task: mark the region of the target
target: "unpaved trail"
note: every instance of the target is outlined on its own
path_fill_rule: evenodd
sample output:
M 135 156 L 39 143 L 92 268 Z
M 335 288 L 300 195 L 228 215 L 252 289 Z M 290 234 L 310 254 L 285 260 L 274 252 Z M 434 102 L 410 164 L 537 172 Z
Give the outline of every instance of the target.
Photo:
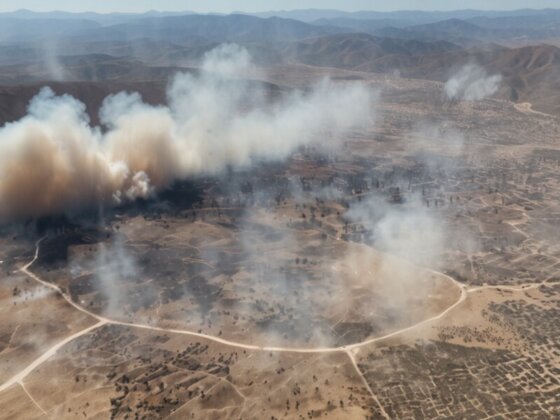
M 43 409 L 35 399 L 29 392 L 25 386 L 21 381 L 19 384 L 25 393 L 32 402 L 42 413 L 48 417 L 48 413 Z
M 553 117 L 553 115 L 538 111 L 537 111 L 532 108 L 532 104 L 529 102 L 525 102 L 521 103 L 515 103 L 514 106 L 515 109 L 525 114 L 532 114 L 549 117 Z
M 541 282 L 535 283 L 529 283 L 516 286 L 500 285 L 488 285 L 478 286 L 473 288 L 467 289 L 469 293 L 487 289 L 491 289 L 504 290 L 516 292 L 525 291 L 537 288 L 547 284 L 547 280 Z
M 449 312 L 459 305 L 465 301 L 467 294 L 468 289 L 463 284 L 460 287 L 461 292 L 458 300 L 439 314 L 432 317 L 424 320 L 418 323 L 411 326 L 405 327 L 396 331 L 387 334 L 383 336 L 371 338 L 358 343 L 353 344 L 345 346 L 344 349 L 355 349 L 365 345 L 370 344 L 384 340 L 401 334 L 407 332 L 431 322 L 435 321 L 444 317 Z M 440 273 L 442 275 L 450 278 L 450 277 Z M 456 281 L 453 279 L 454 283 Z
M 381 411 L 381 415 L 386 419 L 390 420 L 390 416 L 387 413 L 376 395 L 371 388 L 364 375 L 358 366 L 354 356 L 351 350 L 347 350 L 346 353 L 351 361 L 352 364 L 357 373 L 361 378 L 365 388 L 367 389 L 369 393 L 372 398 L 377 404 Z
M 359 371 L 350 351 L 359 347 L 386 339 L 414 329 L 428 323 L 442 318 L 450 311 L 466 299 L 467 288 L 451 277 L 444 274 L 431 270 L 435 274 L 442 276 L 457 285 L 461 292 L 458 300 L 439 314 L 413 325 L 395 331 L 380 337 L 371 338 L 357 343 L 338 347 L 304 348 L 261 346 L 232 341 L 209 335 L 188 330 L 165 328 L 150 325 L 127 322 L 106 318 L 92 312 L 75 303 L 58 285 L 45 281 L 29 270 L 38 257 L 41 241 L 45 238 L 41 238 L 36 244 L 34 258 L 19 270 L 44 286 L 56 291 L 71 305 L 78 310 L 96 319 L 98 322 L 66 338 L 53 346 L 21 371 L 0 386 L 0 393 L 16 383 L 21 383 L 26 376 L 56 353 L 64 345 L 105 325 L 116 325 L 174 334 L 181 334 L 204 339 L 232 347 L 249 350 L 277 352 L 306 353 L 314 354 L 321 353 L 345 352 L 350 356 L 357 370 Z
M 24 369 L 0 386 L 0 393 L 16 383 L 21 383 L 23 379 L 35 369 L 52 356 L 56 354 L 61 347 L 75 339 L 88 333 L 108 323 L 107 322 L 101 321 L 76 333 L 59 342 L 37 358 Z

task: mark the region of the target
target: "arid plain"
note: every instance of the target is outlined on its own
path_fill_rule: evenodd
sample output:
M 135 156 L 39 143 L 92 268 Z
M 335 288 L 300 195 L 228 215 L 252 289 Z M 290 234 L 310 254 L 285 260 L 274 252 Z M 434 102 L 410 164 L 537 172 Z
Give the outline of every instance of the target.
M 560 331 L 557 324 L 560 308 L 560 180 L 559 118 L 502 100 L 450 101 L 444 96 L 442 83 L 295 64 L 270 68 L 253 76 L 287 89 L 302 88 L 328 74 L 338 85 L 359 81 L 378 91 L 369 126 L 346 134 L 341 145 L 326 154 L 304 145 L 284 163 L 263 163 L 223 178 L 204 177 L 177 183 L 156 202 L 149 200 L 106 211 L 101 223 L 79 225 L 66 220 L 49 220 L 45 236 L 8 229 L 2 230 L 0 252 L 2 315 L 0 365 L 2 418 L 437 418 L 557 418 L 560 414 Z

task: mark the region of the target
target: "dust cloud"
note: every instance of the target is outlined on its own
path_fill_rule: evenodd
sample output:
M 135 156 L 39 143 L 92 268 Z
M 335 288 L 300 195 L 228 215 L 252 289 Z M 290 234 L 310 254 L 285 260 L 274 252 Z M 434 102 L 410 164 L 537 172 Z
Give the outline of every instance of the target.
M 68 95 L 57 96 L 47 86 L 30 102 L 27 116 L 0 128 L 0 222 L 77 211 L 100 204 L 115 205 L 131 200 L 150 197 L 168 186 L 175 180 L 192 176 L 218 174 L 229 167 L 242 168 L 258 162 L 284 159 L 300 146 L 313 143 L 327 147 L 334 147 L 340 133 L 368 123 L 372 98 L 368 89 L 361 84 L 334 84 L 326 79 L 309 90 L 289 93 L 274 101 L 267 100 L 264 86 L 242 80 L 252 66 L 248 51 L 236 45 L 223 45 L 205 55 L 199 75 L 177 74 L 168 87 L 168 106 L 154 106 L 144 103 L 138 93 L 121 92 L 106 98 L 99 113 L 102 127 L 91 126 L 83 103 Z

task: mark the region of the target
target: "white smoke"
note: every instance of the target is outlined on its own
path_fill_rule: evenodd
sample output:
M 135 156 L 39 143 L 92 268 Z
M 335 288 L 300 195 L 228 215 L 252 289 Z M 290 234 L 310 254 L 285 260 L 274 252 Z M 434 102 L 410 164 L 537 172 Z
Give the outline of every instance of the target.
M 371 198 L 352 204 L 345 216 L 351 221 L 363 224 L 372 234 L 371 245 L 391 255 L 395 255 L 407 260 L 424 266 L 435 267 L 439 258 L 445 249 L 448 239 L 445 234 L 445 229 L 437 214 L 431 213 L 423 206 L 419 197 L 409 197 L 409 204 L 397 206 L 387 203 L 379 197 L 373 196 Z
M 107 303 L 105 310 L 108 314 L 121 313 L 126 305 L 128 297 L 121 288 L 125 281 L 136 277 L 139 275 L 136 259 L 127 251 L 121 238 L 117 237 L 112 243 L 107 244 L 100 242 L 96 257 L 94 269 L 95 275 L 101 288 L 106 295 Z
M 203 62 L 201 75 L 178 74 L 168 88 L 168 106 L 152 106 L 143 102 L 139 94 L 122 92 L 105 99 L 99 116 L 105 129 L 91 126 L 83 104 L 69 95 L 56 96 L 51 89 L 45 88 L 30 102 L 28 116 L 0 128 L 0 221 L 71 211 L 98 203 L 115 204 L 141 197 L 147 197 L 168 186 L 173 180 L 195 175 L 220 173 L 228 166 L 245 167 L 257 161 L 284 159 L 303 144 L 332 142 L 344 131 L 366 123 L 369 119 L 371 97 L 368 89 L 358 84 L 332 84 L 327 79 L 306 93 L 298 92 L 288 94 L 273 102 L 267 100 L 265 88 L 241 80 L 251 66 L 247 51 L 235 45 L 224 45 L 208 53 Z
M 449 99 L 455 99 L 471 101 L 483 99 L 496 93 L 502 80 L 502 75 L 488 75 L 485 69 L 475 64 L 470 63 L 464 66 L 445 83 L 444 89 L 446 94 Z
M 45 38 L 40 44 L 39 48 L 41 56 L 48 72 L 48 77 L 53 80 L 58 81 L 62 81 L 66 79 L 67 74 L 66 70 L 64 66 L 61 62 L 59 56 L 59 49 L 55 41 L 51 38 Z

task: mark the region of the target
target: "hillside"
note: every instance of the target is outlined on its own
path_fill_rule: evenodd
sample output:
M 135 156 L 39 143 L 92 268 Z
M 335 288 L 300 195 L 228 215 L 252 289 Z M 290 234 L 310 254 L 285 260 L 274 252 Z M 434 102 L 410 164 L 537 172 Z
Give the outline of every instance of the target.
M 273 17 L 265 19 L 239 14 L 226 16 L 214 15 L 194 15 L 159 17 L 138 19 L 128 22 L 85 32 L 81 35 L 89 40 L 113 38 L 131 40 L 144 38 L 154 40 L 161 40 L 179 42 L 195 39 L 207 42 L 271 42 L 295 40 L 314 36 L 318 36 L 343 31 L 338 28 L 312 25 L 295 20 Z
M 432 42 L 375 37 L 367 34 L 340 34 L 324 37 L 304 40 L 290 44 L 283 49 L 283 55 L 304 64 L 329 67 L 336 67 L 364 71 L 383 72 L 396 69 L 395 66 L 403 66 L 414 65 L 423 55 L 438 54 L 459 50 L 459 46 L 443 41 Z
M 55 12 L 43 14 L 23 11 L 0 15 L 0 68 L 0 85 L 36 84 L 45 81 L 87 82 L 104 81 L 118 82 L 165 81 L 178 71 L 196 67 L 206 52 L 224 42 L 235 42 L 247 48 L 257 66 L 266 67 L 291 63 L 368 72 L 399 74 L 404 77 L 446 81 L 462 66 L 468 63 L 478 63 L 489 73 L 503 75 L 503 81 L 497 97 L 515 101 L 532 102 L 537 110 L 560 114 L 560 82 L 559 51 L 553 44 L 560 43 L 560 12 L 555 10 L 524 10 L 506 13 L 471 11 L 444 12 L 415 14 L 405 11 L 394 13 L 360 12 L 352 13 L 318 10 L 303 11 L 262 14 L 263 18 L 246 14 L 214 15 L 180 14 L 149 12 L 138 15 L 115 14 L 103 15 L 86 13 L 76 15 Z M 553 45 L 544 45 L 541 38 Z
M 466 49 L 445 41 L 426 41 L 380 38 L 364 34 L 340 34 L 331 36 L 305 40 L 293 43 L 283 49 L 283 53 L 293 61 L 308 65 L 343 68 L 351 70 L 381 73 L 397 73 L 404 77 L 433 80 L 445 82 L 461 67 L 470 63 L 476 63 L 484 67 L 489 74 L 500 74 L 504 77 L 497 97 L 518 102 L 531 102 L 537 110 L 552 113 L 560 113 L 560 48 L 548 45 L 537 45 L 518 48 L 507 48 L 493 43 Z

